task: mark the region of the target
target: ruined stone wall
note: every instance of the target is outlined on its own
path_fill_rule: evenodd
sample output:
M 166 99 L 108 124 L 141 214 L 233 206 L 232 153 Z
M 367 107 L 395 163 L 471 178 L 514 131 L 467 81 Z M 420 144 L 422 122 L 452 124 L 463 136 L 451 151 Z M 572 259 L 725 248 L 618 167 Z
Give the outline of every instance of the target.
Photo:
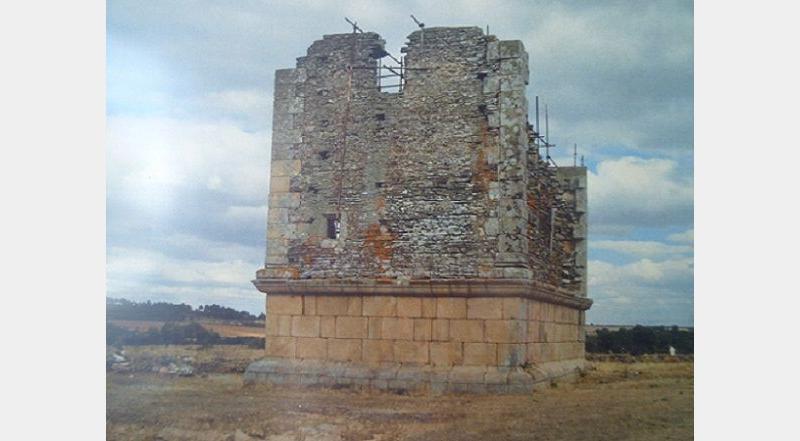
M 528 55 L 519 41 L 499 41 L 476 27 L 464 28 L 432 28 L 412 33 L 405 48 L 406 80 L 402 93 L 382 93 L 376 85 L 377 54 L 385 43 L 374 33 L 329 35 L 311 45 L 306 56 L 298 59 L 297 67 L 276 72 L 272 162 L 266 266 L 259 278 L 376 280 L 509 278 L 530 279 L 574 291 L 581 283 L 574 264 L 576 255 L 572 239 L 575 216 L 553 171 L 544 166 L 530 146 L 525 91 L 528 80 Z M 328 217 L 340 217 L 340 238 L 327 239 Z
M 567 186 L 558 178 L 561 168 L 548 167 L 537 155 L 533 160 L 529 159 L 531 170 L 527 196 L 527 203 L 529 211 L 528 234 L 529 251 L 528 260 L 534 279 L 555 287 L 560 287 L 576 293 L 580 292 L 582 281 L 578 263 L 579 255 L 578 245 L 583 239 L 576 239 L 576 227 L 579 223 L 580 215 L 576 210 L 574 199 L 574 190 Z
M 587 297 L 587 282 L 588 278 L 587 265 L 587 245 L 588 223 L 587 210 L 588 206 L 587 191 L 587 168 L 582 166 L 566 167 L 561 166 L 556 169 L 556 176 L 562 190 L 562 200 L 569 215 L 568 220 L 571 232 L 564 239 L 565 246 L 570 246 L 572 251 L 572 258 L 565 260 L 562 264 L 565 271 L 569 271 L 572 288 L 582 297 Z

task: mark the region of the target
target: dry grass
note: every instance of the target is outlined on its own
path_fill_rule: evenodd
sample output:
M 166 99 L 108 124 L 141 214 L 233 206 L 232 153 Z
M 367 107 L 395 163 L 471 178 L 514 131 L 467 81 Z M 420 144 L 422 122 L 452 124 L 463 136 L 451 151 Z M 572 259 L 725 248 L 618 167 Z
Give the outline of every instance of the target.
M 250 363 L 264 356 L 264 350 L 241 345 L 216 345 L 205 347 L 194 345 L 149 345 L 145 346 L 128 346 L 124 348 L 125 356 L 130 362 L 134 371 L 141 372 L 150 372 L 154 366 L 162 366 L 167 364 L 171 361 L 181 360 L 187 358 L 191 360 L 190 364 L 194 367 L 197 373 L 242 373 Z
M 693 438 L 693 363 L 627 363 L 601 362 L 575 384 L 566 384 L 529 396 L 400 396 L 387 393 L 276 388 L 261 385 L 244 387 L 240 374 L 213 374 L 206 377 L 176 378 L 145 374 L 109 374 L 107 378 L 107 436 L 111 440 L 156 439 L 232 439 L 233 432 L 240 430 L 258 439 L 283 440 L 487 440 L 684 440 Z M 234 356 L 235 352 L 223 348 L 218 355 Z M 250 354 L 238 352 L 239 361 L 248 358 Z
M 264 337 L 264 327 L 254 326 L 243 326 L 219 322 L 209 321 L 198 321 L 204 328 L 217 333 L 223 337 Z M 116 326 L 133 331 L 144 332 L 150 329 L 159 329 L 166 323 L 162 321 L 130 320 L 110 320 L 110 322 Z

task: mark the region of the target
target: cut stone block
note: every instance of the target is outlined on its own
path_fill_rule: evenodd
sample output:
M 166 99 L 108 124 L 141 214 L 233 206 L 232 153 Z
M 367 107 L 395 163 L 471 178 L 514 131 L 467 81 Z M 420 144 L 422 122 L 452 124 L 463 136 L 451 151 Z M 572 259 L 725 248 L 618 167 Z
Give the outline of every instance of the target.
M 467 310 L 466 302 L 466 298 L 437 298 L 437 318 L 465 319 Z
M 268 296 L 267 299 L 268 303 L 267 308 L 268 313 L 275 314 L 298 315 L 302 314 L 303 305 L 301 296 Z
M 341 316 L 336 318 L 336 339 L 349 338 L 353 338 L 360 339 L 367 338 L 368 334 L 368 319 L 365 317 L 355 317 Z

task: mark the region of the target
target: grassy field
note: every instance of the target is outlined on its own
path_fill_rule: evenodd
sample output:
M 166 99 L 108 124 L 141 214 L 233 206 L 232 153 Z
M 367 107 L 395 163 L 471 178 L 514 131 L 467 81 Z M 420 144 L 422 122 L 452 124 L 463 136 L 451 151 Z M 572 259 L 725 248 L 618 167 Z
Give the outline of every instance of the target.
M 693 436 L 693 362 L 633 363 L 595 362 L 585 376 L 573 384 L 565 384 L 528 396 L 411 395 L 403 396 L 386 393 L 339 390 L 309 390 L 271 387 L 264 385 L 244 386 L 241 375 L 211 373 L 185 378 L 158 375 L 151 373 L 109 373 L 107 377 L 107 439 L 112 440 L 232 440 L 263 439 L 275 441 L 302 440 L 594 440 L 688 440 Z M 259 357 L 262 351 L 233 347 L 196 348 L 192 347 L 141 347 L 127 349 L 126 354 L 135 362 L 170 355 L 191 356 L 196 361 L 223 360 L 237 366 Z
M 223 337 L 264 337 L 264 326 L 244 326 L 212 321 L 200 321 L 199 323 L 205 328 L 218 334 Z M 119 327 L 133 331 L 144 332 L 150 329 L 159 329 L 166 323 L 162 321 L 128 320 L 110 320 L 109 322 Z

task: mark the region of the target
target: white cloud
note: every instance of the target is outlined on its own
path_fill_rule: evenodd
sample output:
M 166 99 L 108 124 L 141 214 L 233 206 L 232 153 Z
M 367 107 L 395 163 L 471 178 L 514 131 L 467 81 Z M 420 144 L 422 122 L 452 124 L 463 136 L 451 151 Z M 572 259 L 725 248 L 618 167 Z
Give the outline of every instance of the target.
M 684 232 L 671 234 L 667 237 L 670 241 L 678 243 L 687 243 L 691 244 L 694 240 L 694 229 L 689 229 Z
M 256 290 L 250 282 L 255 276 L 255 271 L 262 265 L 264 252 L 263 246 L 247 246 L 230 242 L 209 240 L 194 235 L 175 234 L 157 237 L 158 250 L 132 246 L 109 246 L 107 253 L 106 277 L 107 281 L 107 296 L 137 300 L 162 300 L 188 303 L 196 306 L 203 303 L 216 303 L 257 312 L 263 310 L 263 295 Z
M 590 248 L 596 249 L 613 251 L 640 258 L 655 258 L 685 254 L 693 252 L 693 247 L 689 245 L 671 245 L 656 241 L 615 240 L 597 240 L 589 242 Z
M 273 96 L 267 90 L 251 89 L 230 89 L 226 90 L 210 92 L 196 100 L 195 106 L 210 115 L 220 115 L 220 118 L 241 120 L 247 127 L 263 127 L 271 122 Z
M 172 197 L 180 188 L 199 191 L 213 190 L 241 199 L 258 202 L 265 198 L 268 180 L 270 135 L 268 131 L 249 133 L 228 122 L 196 122 L 154 117 L 109 117 L 107 127 L 107 181 L 109 197 L 127 199 L 146 206 L 177 203 Z
M 602 161 L 597 166 L 597 173 L 589 171 L 588 180 L 590 227 L 599 225 L 660 227 L 683 224 L 691 221 L 693 209 L 693 188 L 691 178 L 682 175 L 677 162 L 669 159 L 649 159 L 628 156 L 620 158 Z
M 557 144 L 567 145 L 571 142 L 620 145 L 633 150 L 658 150 L 664 155 L 689 151 L 692 146 L 692 31 L 693 21 L 691 3 L 653 2 L 644 5 L 634 2 L 607 2 L 600 6 L 563 2 L 539 7 L 531 25 L 524 27 L 527 32 L 523 40 L 531 57 L 531 90 L 550 105 L 550 127 Z M 515 21 L 511 27 L 519 32 L 521 23 Z
M 113 281 L 128 278 L 135 280 L 152 280 L 157 283 L 177 283 L 198 285 L 209 284 L 240 285 L 245 284 L 252 279 L 257 268 L 253 263 L 241 259 L 221 260 L 205 260 L 171 257 L 159 252 L 142 249 L 123 247 L 110 247 L 107 259 L 107 277 L 110 282 L 109 291 L 114 291 Z
M 213 262 L 243 260 L 257 263 L 263 256 L 263 247 L 255 245 L 249 246 L 230 242 L 206 239 L 195 235 L 183 234 L 173 234 L 158 237 L 159 247 L 163 250 L 171 250 L 173 254 L 189 260 L 200 260 Z M 254 244 L 258 241 L 253 240 Z
M 688 257 L 679 257 L 660 261 L 645 259 L 622 265 L 616 265 L 606 261 L 594 260 L 589 262 L 588 292 L 594 303 L 588 314 L 587 321 L 600 324 L 668 324 L 691 325 L 693 321 L 693 260 Z
M 225 220 L 239 224 L 244 223 L 262 223 L 266 226 L 267 206 L 265 205 L 260 205 L 258 206 L 232 206 L 228 207 L 224 215 Z
M 660 261 L 656 261 L 646 258 L 630 263 L 622 265 L 616 265 L 607 261 L 593 260 L 589 262 L 589 286 L 593 288 L 616 287 L 627 285 L 638 285 L 645 284 L 654 285 L 674 283 L 680 281 L 693 274 L 693 259 L 688 256 Z
M 109 117 L 107 131 L 107 199 L 115 211 L 108 217 L 114 220 L 108 242 L 107 271 L 107 296 L 135 299 L 158 299 L 189 300 L 236 305 L 257 311 L 261 296 L 249 282 L 264 261 L 263 233 L 241 238 L 235 235 L 254 230 L 253 225 L 265 225 L 269 154 L 269 131 L 247 133 L 231 122 L 212 123 L 151 117 Z M 253 243 L 248 245 L 222 240 L 211 240 L 212 236 Z

